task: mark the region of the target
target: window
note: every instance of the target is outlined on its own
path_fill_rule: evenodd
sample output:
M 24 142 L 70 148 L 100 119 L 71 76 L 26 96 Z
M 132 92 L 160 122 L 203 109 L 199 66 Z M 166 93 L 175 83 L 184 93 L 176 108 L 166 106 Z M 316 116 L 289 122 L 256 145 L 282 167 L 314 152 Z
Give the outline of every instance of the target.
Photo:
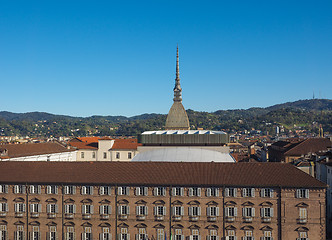
M 25 194 L 26 192 L 26 186 L 24 185 L 15 185 L 14 188 L 14 193 L 17 194 Z
M 128 215 L 129 213 L 129 206 L 127 205 L 120 205 L 118 208 L 118 214 L 121 215 Z
M 58 205 L 53 203 L 51 204 L 47 204 L 47 211 L 49 219 L 51 217 L 55 217 L 56 213 L 58 213 Z
M 147 240 L 148 238 L 147 239 L 146 229 L 144 228 L 138 228 L 138 234 L 136 236 L 136 240 Z
M 245 197 L 255 197 L 255 189 L 253 188 L 243 188 L 242 191 L 242 196 Z
M 40 237 L 39 226 L 33 226 L 32 228 L 32 232 L 30 232 L 30 240 L 40 240 Z
M 76 205 L 74 204 L 65 204 L 64 209 L 66 219 L 67 218 L 73 218 L 75 213 L 76 213 Z
M 251 230 L 247 230 L 246 229 L 245 234 L 244 240 L 254 240 L 253 236 L 253 232 Z
M 273 208 L 268 207 L 265 207 L 261 208 L 261 217 L 264 218 L 269 218 L 273 217 Z
M 183 187 L 173 187 L 172 190 L 172 195 L 175 196 L 183 196 L 184 195 L 184 191 Z
M 96 153 L 94 152 L 92 152 L 92 158 L 96 158 Z
M 215 217 L 219 216 L 219 207 L 215 206 L 211 206 L 207 207 L 207 216 L 210 217 Z
M 29 188 L 30 192 L 29 190 L 30 194 L 40 194 L 41 192 L 41 186 L 39 185 L 30 185 Z
M 49 229 L 48 236 L 49 234 L 48 240 L 56 240 L 57 238 L 56 226 L 50 226 Z
M 15 216 L 19 217 L 23 216 L 23 214 L 26 210 L 26 205 L 23 203 L 15 203 L 14 206 Z
M 296 240 L 309 240 L 307 236 L 308 236 L 307 233 L 308 232 L 303 231 L 301 232 L 300 230 L 299 234 L 299 238 Z
M 154 206 L 154 215 L 157 221 L 158 220 L 163 220 L 165 215 L 166 215 L 166 207 L 161 205 L 157 205 L 159 206 Z
M 273 191 L 274 193 L 273 189 L 269 188 L 265 188 L 261 189 L 261 197 L 268 197 L 272 198 L 273 196 Z
M 81 152 L 81 158 L 84 159 L 84 152 Z
M 118 187 L 118 195 L 129 195 L 129 187 Z
M 84 227 L 84 232 L 82 234 L 82 240 L 90 240 L 94 239 L 92 237 L 91 227 Z
M 7 230 L 7 226 L 2 224 L 1 226 L 0 224 L 0 240 L 6 240 L 8 239 Z
M 49 194 L 58 194 L 58 186 L 54 185 L 48 185 L 46 189 L 46 193 Z
M 74 227 L 67 227 L 66 236 L 66 240 L 75 240 L 75 231 Z
M 0 216 L 5 216 L 6 214 L 7 211 L 8 213 L 8 204 L 4 202 L 3 202 L 1 203 L 0 204 Z
M 102 195 L 111 195 L 111 187 L 109 186 L 100 186 L 99 190 L 99 194 Z
M 263 236 L 262 240 L 273 240 L 272 236 L 272 232 L 270 231 L 264 231 L 264 238 Z
M 23 240 L 25 239 L 25 235 L 24 226 L 22 225 L 17 225 L 17 228 L 15 232 L 15 240 Z
M 228 217 L 236 217 L 237 215 L 237 207 L 231 206 L 227 207 L 225 209 L 225 216 Z
M 130 152 L 128 152 L 128 159 L 131 159 L 132 157 L 132 153 Z
M 225 192 L 223 193 L 225 193 L 225 197 L 236 197 L 237 195 L 237 189 L 235 188 L 225 188 Z
M 106 159 L 107 159 L 107 152 L 103 152 L 103 158 Z
M 120 152 L 116 152 L 116 159 L 120 159 Z
M 243 217 L 254 217 L 255 215 L 255 208 L 251 207 L 245 207 L 241 210 L 243 210 Z
M 206 191 L 206 196 L 208 197 L 212 196 L 213 197 L 218 197 L 219 195 L 219 189 L 217 188 L 207 188 Z
M 162 228 L 157 228 L 157 240 L 165 240 L 164 233 L 164 229 Z
M 309 198 L 309 189 L 297 189 L 296 192 L 296 198 Z
M 111 240 L 111 238 L 110 229 L 107 227 L 103 227 L 102 229 L 102 233 L 100 233 L 100 238 L 98 239 L 103 240 Z
M 236 240 L 235 230 L 227 230 L 226 236 L 226 240 Z
M 82 214 L 85 215 L 85 214 L 88 215 L 93 214 L 93 205 L 89 204 L 85 204 L 83 205 L 82 206 Z
M 209 231 L 209 235 L 207 236 L 207 240 L 218 240 L 219 238 L 217 232 L 217 230 L 215 229 L 210 229 Z
M 103 215 L 110 215 L 111 213 L 111 206 L 107 204 L 102 204 L 104 205 L 100 205 L 99 210 L 100 210 L 100 214 Z
M 307 221 L 307 209 L 305 208 L 299 208 L 299 217 L 298 222 L 301 223 L 306 223 Z
M 175 239 L 173 240 L 184 240 L 184 236 L 182 234 L 182 229 L 175 229 Z
M 188 212 L 189 216 L 194 217 L 200 216 L 201 214 L 201 208 L 198 206 L 191 206 L 189 207 L 188 208 Z
M 81 190 L 81 194 L 84 195 L 93 195 L 93 186 L 82 186 Z
M 76 186 L 70 185 L 66 186 L 64 186 L 64 194 L 68 195 L 72 195 L 76 193 Z
M 8 185 L 6 185 L 2 184 L 1 186 L 0 184 L 0 193 L 8 193 Z
M 38 203 L 33 203 L 29 205 L 30 207 L 30 211 L 31 217 L 39 217 L 39 213 L 41 213 L 42 209 L 41 211 L 42 205 Z
M 201 188 L 197 187 L 191 187 L 193 188 L 189 188 L 189 195 L 188 193 L 189 197 L 195 196 L 200 197 L 201 195 Z
M 154 190 L 154 196 L 165 196 L 166 191 L 165 187 L 155 187 Z
M 120 239 L 118 240 L 129 240 L 130 239 L 130 235 L 128 233 L 128 229 L 126 228 L 121 228 L 120 231 Z
M 173 217 L 180 217 L 184 215 L 184 210 L 183 206 L 173 206 L 172 209 L 172 213 Z
M 200 240 L 199 230 L 197 229 L 192 229 L 191 232 L 190 240 Z
M 147 215 L 147 206 L 143 205 L 138 205 L 140 206 L 136 206 L 136 215 L 140 216 Z
M 135 195 L 138 196 L 147 196 L 148 194 L 148 188 L 146 187 L 136 187 L 135 190 Z

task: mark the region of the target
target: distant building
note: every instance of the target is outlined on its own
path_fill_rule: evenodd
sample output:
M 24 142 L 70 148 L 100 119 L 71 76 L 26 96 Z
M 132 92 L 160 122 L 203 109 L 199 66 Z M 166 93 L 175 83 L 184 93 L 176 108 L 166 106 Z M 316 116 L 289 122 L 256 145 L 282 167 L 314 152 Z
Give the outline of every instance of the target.
M 44 143 L 35 143 L 13 144 L 6 144 L 0 145 L 0 161 L 76 161 L 76 157 L 77 151 L 71 148 L 67 148 L 67 147 L 57 142 L 46 142 Z
M 138 153 L 137 148 L 139 144 L 137 143 L 137 139 L 114 139 L 106 137 L 102 138 L 98 137 L 78 137 L 69 141 L 68 144 L 73 147 L 77 149 L 77 161 L 131 161 L 134 156 Z
M 179 240 L 188 239 L 197 240 L 240 239 L 247 240 L 260 239 L 265 240 L 278 239 L 325 240 L 326 219 L 325 210 L 326 185 L 288 164 L 275 163 L 194 163 L 146 162 L 142 163 L 124 162 L 0 162 L 0 235 L 5 239 L 60 239 L 71 240 L 75 239 L 90 240 L 94 239 L 143 240 L 154 239 L 159 240 L 172 239 Z
M 332 147 L 332 142 L 327 138 L 307 138 L 307 139 L 294 142 L 286 141 L 279 141 L 271 145 L 268 150 L 269 156 L 269 161 L 276 162 L 287 162 L 285 163 L 293 162 L 298 159 L 307 155 L 326 151 Z

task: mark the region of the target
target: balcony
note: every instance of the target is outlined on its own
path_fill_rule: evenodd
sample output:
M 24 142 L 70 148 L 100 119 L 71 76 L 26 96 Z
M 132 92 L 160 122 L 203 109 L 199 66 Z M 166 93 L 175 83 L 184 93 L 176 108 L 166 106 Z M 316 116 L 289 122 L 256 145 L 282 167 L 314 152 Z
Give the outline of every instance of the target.
M 54 213 L 48 213 L 47 216 L 49 219 L 54 219 L 56 216 L 56 214 Z
M 37 212 L 31 212 L 30 215 L 31 218 L 38 218 L 39 217 L 39 213 Z
M 146 219 L 146 216 L 144 215 L 137 215 L 136 218 L 137 220 L 142 221 Z
M 74 218 L 74 214 L 72 213 L 65 213 L 65 218 L 68 219 L 73 219 Z
M 181 221 L 182 217 L 183 216 L 177 215 L 173 215 L 175 216 L 172 216 L 173 221 Z
M 189 221 L 194 222 L 198 221 L 199 220 L 199 216 L 189 216 Z
M 0 217 L 5 217 L 7 213 L 8 212 L 0 212 Z
M 109 218 L 109 214 L 101 214 L 100 217 L 101 220 L 108 220 Z
M 308 223 L 307 222 L 307 218 L 298 218 L 297 221 L 297 223 L 302 224 Z
M 208 216 L 207 219 L 207 221 L 211 222 L 215 222 L 216 220 L 216 216 Z
M 86 219 L 84 220 L 88 219 L 91 219 L 91 214 L 82 214 L 82 219 Z
M 127 220 L 128 219 L 128 215 L 126 214 L 120 214 L 119 216 L 118 214 L 118 219 L 121 220 Z
M 271 221 L 271 217 L 263 217 L 262 220 L 263 223 L 270 223 Z
M 20 218 L 22 218 L 24 216 L 24 212 L 15 212 L 15 217 Z
M 164 216 L 162 215 L 155 215 L 155 220 L 158 221 L 163 221 L 164 220 Z
M 250 223 L 253 221 L 253 218 L 248 216 L 244 217 L 243 218 L 243 222 Z
M 234 222 L 235 221 L 235 217 L 233 216 L 226 216 L 225 218 L 226 222 Z

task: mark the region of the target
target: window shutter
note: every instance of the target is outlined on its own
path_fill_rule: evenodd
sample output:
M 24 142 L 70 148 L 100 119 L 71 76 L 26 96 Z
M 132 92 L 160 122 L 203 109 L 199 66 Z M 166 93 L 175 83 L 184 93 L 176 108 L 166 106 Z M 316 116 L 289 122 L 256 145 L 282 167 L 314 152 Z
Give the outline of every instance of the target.
M 84 195 L 86 194 L 86 187 L 84 186 L 82 186 L 81 190 L 81 194 Z
M 154 215 L 157 215 L 157 206 L 154 206 Z
M 192 197 L 193 195 L 193 189 L 191 188 L 190 187 L 188 193 L 189 197 Z
M 216 207 L 216 216 L 219 216 L 219 207 Z
M 242 214 L 245 218 L 246 214 L 246 208 L 242 208 Z
M 9 211 L 8 207 L 8 203 L 5 203 L 5 211 L 8 212 Z
M 227 218 L 230 214 L 229 213 L 229 207 L 226 207 L 225 210 L 225 215 Z
M 264 216 L 265 209 L 263 208 L 260 209 L 261 215 L 261 217 L 265 217 Z
M 58 213 L 58 205 L 56 203 L 55 208 L 55 213 Z
M 77 205 L 73 204 L 73 213 L 76 213 L 76 206 Z
M 148 215 L 148 207 L 146 206 L 144 206 L 145 210 L 145 215 Z
M 51 213 L 51 208 L 50 204 L 47 204 L 47 213 Z
M 126 206 L 126 214 L 129 214 L 129 206 Z
M 188 208 L 188 215 L 191 216 L 193 215 L 193 210 L 191 206 L 189 207 Z
M 65 213 L 69 213 L 69 206 L 67 205 L 63 206 L 65 207 L 64 211 L 65 209 Z
M 274 190 L 272 189 L 270 189 L 270 193 L 269 197 L 272 198 L 274 197 Z
M 41 186 L 39 184 L 37 187 L 37 193 L 40 194 L 41 192 Z
M 48 185 L 46 189 L 48 195 L 49 194 L 51 193 L 51 187 Z
M 100 205 L 99 208 L 99 214 L 104 214 L 104 205 Z
M 242 191 L 242 197 L 247 197 L 246 192 L 246 188 L 243 188 Z
M 82 205 L 82 214 L 86 214 L 86 209 L 85 205 Z
M 180 195 L 183 196 L 184 194 L 184 188 L 182 186 L 180 189 Z
M 26 193 L 26 186 L 24 184 L 22 187 L 22 192 L 23 194 Z
M 163 216 L 167 215 L 166 214 L 166 207 L 164 206 L 162 207 L 163 211 L 162 209 L 163 213 Z
M 64 194 L 69 194 L 69 186 L 64 186 L 63 190 L 64 192 Z
M 8 185 L 5 185 L 5 189 L 4 192 L 7 193 L 8 193 Z
M 184 207 L 182 205 L 180 208 L 181 212 L 181 216 L 185 215 L 184 214 Z
M 14 211 L 17 212 L 18 212 L 18 204 L 16 202 L 14 205 Z
M 261 197 L 266 197 L 265 194 L 265 189 L 263 187 L 260 192 L 261 192 Z
M 270 208 L 271 217 L 275 216 L 274 215 L 274 209 L 272 208 Z
M 229 197 L 229 188 L 225 188 L 224 193 L 225 193 L 225 197 Z
M 100 186 L 99 191 L 99 195 L 104 195 L 104 187 L 102 186 Z
M 126 187 L 126 195 L 129 195 L 129 187 Z
M 201 216 L 201 207 L 198 207 L 198 216 Z
M 211 216 L 211 207 L 207 207 L 207 216 Z
M 234 207 L 234 216 L 237 216 L 238 214 L 237 207 Z
M 197 188 L 197 192 L 198 196 L 201 196 L 201 188 Z
M 237 197 L 237 188 L 234 188 L 234 197 Z
M 55 194 L 58 194 L 58 186 L 54 186 L 55 188 Z
M 300 189 L 296 189 L 296 198 L 300 198 Z
M 162 195 L 165 196 L 166 194 L 166 188 L 164 186 L 162 189 Z
M 138 206 L 136 206 L 136 215 L 140 215 L 140 207 Z
M 251 197 L 255 197 L 255 188 L 251 188 Z
M 33 204 L 30 204 L 30 213 L 34 212 L 33 211 Z
M 309 198 L 309 189 L 305 189 L 305 198 Z
M 252 208 L 252 217 L 256 216 L 255 215 L 255 208 Z
M 23 206 L 23 212 L 26 212 L 26 204 L 22 204 Z
M 89 191 L 90 189 L 89 194 L 92 195 L 93 195 L 94 188 L 92 187 L 94 186 L 89 186 Z
M 157 187 L 155 187 L 153 191 L 153 195 L 156 196 L 157 196 Z
M 219 189 L 217 188 L 215 189 L 216 197 L 219 197 Z
M 173 205 L 172 210 L 172 214 L 174 217 L 175 213 L 175 207 Z
M 91 214 L 95 213 L 94 212 L 94 205 L 90 205 L 91 210 Z
M 206 196 L 209 197 L 211 196 L 211 188 L 207 188 L 206 191 Z
M 121 215 L 122 213 L 122 206 L 118 206 L 118 210 L 117 208 L 118 212 L 118 214 Z
M 172 189 L 172 196 L 175 196 L 176 194 L 176 188 L 174 186 Z

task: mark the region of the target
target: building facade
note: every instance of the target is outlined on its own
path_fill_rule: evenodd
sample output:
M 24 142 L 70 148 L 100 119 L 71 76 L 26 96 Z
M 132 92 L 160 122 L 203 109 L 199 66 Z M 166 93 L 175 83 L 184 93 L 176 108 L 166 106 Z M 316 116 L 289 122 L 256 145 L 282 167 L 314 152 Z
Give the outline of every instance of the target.
M 325 239 L 325 191 L 326 185 L 288 164 L 268 163 L 130 163 L 123 162 L 105 163 L 44 163 L 38 162 L 30 163 L 6 162 L 0 164 L 0 239 L 68 239 L 96 239 L 143 240 L 152 239 L 201 240 L 241 239 L 245 240 L 298 239 Z

